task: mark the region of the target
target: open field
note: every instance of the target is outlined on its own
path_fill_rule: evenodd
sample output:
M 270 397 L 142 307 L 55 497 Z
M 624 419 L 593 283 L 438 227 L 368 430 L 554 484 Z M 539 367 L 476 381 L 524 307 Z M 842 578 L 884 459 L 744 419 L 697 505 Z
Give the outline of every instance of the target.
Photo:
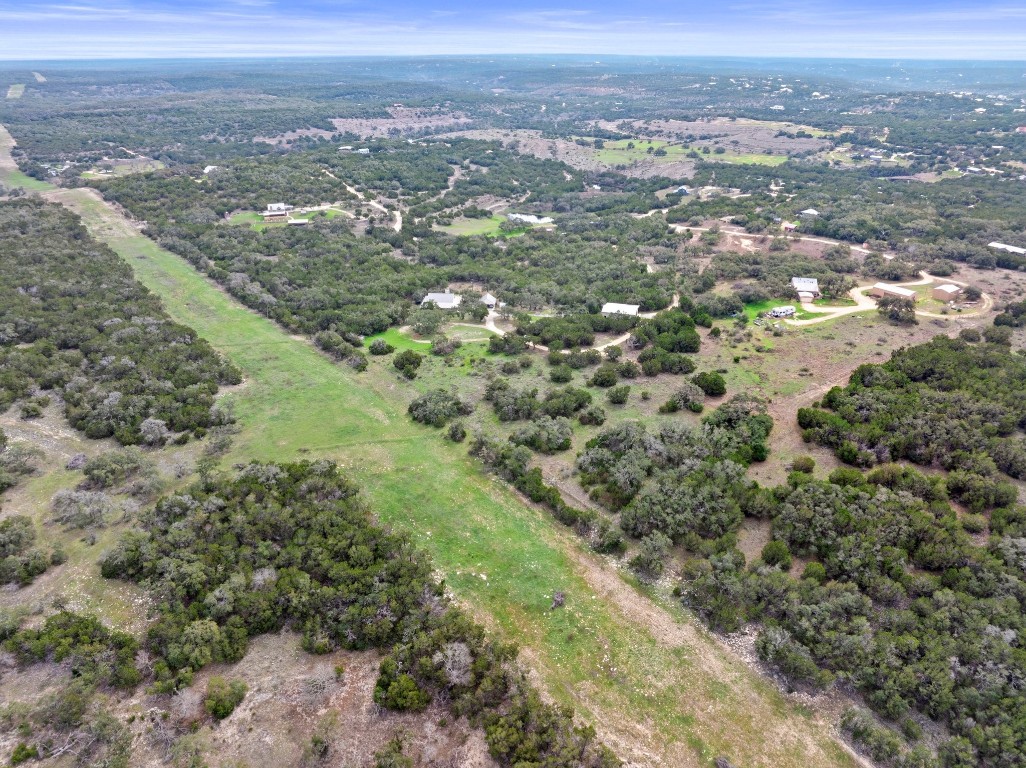
M 26 86 L 25 84 L 13 84 L 8 87 L 6 98 L 9 99 L 20 99 L 24 93 Z
M 446 225 L 435 225 L 432 229 L 455 236 L 468 236 L 481 235 L 496 236 L 500 234 L 500 227 L 507 219 L 502 215 L 494 215 L 488 218 L 474 219 L 461 218 L 454 220 L 452 224 Z
M 574 704 L 622 756 L 640 765 L 698 766 L 723 753 L 744 766 L 850 766 L 856 763 L 834 739 L 824 720 L 795 705 L 730 653 L 681 610 L 658 608 L 622 581 L 616 570 L 541 512 L 525 504 L 503 484 L 486 476 L 462 448 L 442 441 L 438 431 L 412 424 L 403 413 L 412 392 L 383 366 L 358 375 L 340 367 L 262 317 L 242 308 L 184 262 L 134 231 L 104 203 L 81 189 L 51 195 L 81 214 L 87 225 L 132 264 L 139 279 L 162 297 L 172 317 L 191 326 L 242 367 L 247 380 L 233 397 L 243 430 L 227 460 L 333 457 L 348 467 L 383 520 L 410 532 L 417 543 L 430 551 L 451 590 L 490 627 L 523 645 L 525 661 L 554 700 Z M 548 610 L 555 589 L 567 593 L 565 610 Z
M 45 83 L 46 79 L 41 73 L 33 71 L 32 73 L 37 83 Z
M 38 191 L 52 189 L 51 185 L 47 183 L 28 176 L 19 170 L 17 165 L 11 156 L 11 149 L 16 145 L 13 138 L 4 126 L 0 126 L 0 184 L 10 188 L 20 187 L 28 191 Z
M 82 173 L 81 177 L 85 179 L 98 179 L 125 176 L 132 174 L 160 170 L 166 167 L 162 161 L 155 160 L 148 158 L 132 158 L 128 159 L 119 159 L 107 162 Z

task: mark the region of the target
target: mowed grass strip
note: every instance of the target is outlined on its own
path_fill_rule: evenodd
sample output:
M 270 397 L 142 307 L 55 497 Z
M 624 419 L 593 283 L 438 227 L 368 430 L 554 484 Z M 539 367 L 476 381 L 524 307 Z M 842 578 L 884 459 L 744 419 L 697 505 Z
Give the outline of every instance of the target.
M 522 645 L 528 662 L 554 700 L 573 705 L 624 758 L 645 765 L 708 766 L 716 755 L 727 755 L 742 765 L 771 767 L 854 766 L 855 762 L 831 736 L 827 724 L 810 717 L 723 649 L 680 610 L 665 611 L 634 590 L 543 512 L 528 506 L 504 484 L 486 475 L 463 447 L 444 442 L 439 431 L 411 423 L 404 411 L 413 391 L 382 365 L 358 375 L 329 361 L 308 343 L 291 337 L 270 321 L 238 304 L 184 261 L 110 219 L 118 215 L 83 190 L 69 190 L 56 197 L 81 215 L 87 225 L 132 265 L 139 280 L 162 297 L 169 315 L 195 329 L 242 368 L 247 379 L 233 397 L 242 429 L 227 463 L 252 459 L 333 458 L 348 467 L 381 519 L 407 532 L 431 554 L 455 596 L 496 632 Z M 566 594 L 566 608 L 550 611 L 552 593 L 558 589 Z M 639 609 L 654 613 L 654 632 L 636 615 Z
M 48 190 L 54 188 L 48 183 L 28 176 L 20 171 L 10 154 L 15 144 L 14 139 L 4 126 L 0 125 L 0 183 L 9 189 L 20 187 L 28 191 L 37 191 Z

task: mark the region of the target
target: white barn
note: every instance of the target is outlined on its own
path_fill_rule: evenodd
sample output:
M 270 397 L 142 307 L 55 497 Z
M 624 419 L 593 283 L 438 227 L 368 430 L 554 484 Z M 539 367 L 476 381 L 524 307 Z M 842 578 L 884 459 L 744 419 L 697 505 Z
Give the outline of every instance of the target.
M 607 302 L 602 306 L 601 313 L 605 315 L 619 315 L 638 316 L 640 305 L 633 305 L 611 302 Z

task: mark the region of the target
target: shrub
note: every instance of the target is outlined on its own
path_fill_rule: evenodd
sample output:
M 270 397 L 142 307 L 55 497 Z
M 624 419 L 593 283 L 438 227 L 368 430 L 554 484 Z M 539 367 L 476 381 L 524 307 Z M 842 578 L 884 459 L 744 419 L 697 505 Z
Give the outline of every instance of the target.
M 244 681 L 237 679 L 226 681 L 223 677 L 215 676 L 210 678 L 204 700 L 204 708 L 211 716 L 218 720 L 224 719 L 231 715 L 238 705 L 243 701 L 248 689 Z
M 409 674 L 401 673 L 395 660 L 387 657 L 380 666 L 380 673 L 374 689 L 373 696 L 374 702 L 386 708 L 399 711 L 420 711 L 427 707 L 431 700 L 430 694 L 418 686 L 416 681 Z
M 701 372 L 693 377 L 692 380 L 707 396 L 720 396 L 726 394 L 726 386 L 725 381 L 720 374 L 713 372 Z
M 593 405 L 580 412 L 578 417 L 579 421 L 582 425 L 602 425 L 606 418 L 605 412 L 599 405 Z
M 606 388 L 616 385 L 618 378 L 617 367 L 609 362 L 600 366 L 595 372 L 589 382 L 591 386 Z
M 659 531 L 655 531 L 641 540 L 638 553 L 631 559 L 629 565 L 644 581 L 657 581 L 665 569 L 665 560 L 669 554 L 672 543 L 668 537 Z
M 436 389 L 421 396 L 412 401 L 408 407 L 408 412 L 415 421 L 437 427 L 443 427 L 450 419 L 460 416 L 469 415 L 473 410 L 473 406 L 459 398 L 456 394 L 440 389 Z
M 568 383 L 572 380 L 573 374 L 573 370 L 569 365 L 561 364 L 553 367 L 550 371 L 550 380 L 554 383 Z
M 685 382 L 679 386 L 665 403 L 659 409 L 661 413 L 674 413 L 682 409 L 687 409 L 697 413 L 703 410 L 704 392 L 697 386 L 689 382 Z
M 610 403 L 617 405 L 624 405 L 628 400 L 630 392 L 630 385 L 621 385 L 609 389 L 607 393 L 607 398 Z
M 813 581 L 817 583 L 822 584 L 827 581 L 827 575 L 825 567 L 821 563 L 813 561 L 807 564 L 803 572 L 802 577 L 804 579 Z
M 795 458 L 792 462 L 790 467 L 792 471 L 802 472 L 808 474 L 812 474 L 815 468 L 816 463 L 812 456 L 803 455 Z
M 381 338 L 373 340 L 369 346 L 369 354 L 376 356 L 382 356 L 390 354 L 395 351 L 395 347 Z
M 785 572 L 790 570 L 792 561 L 791 554 L 785 542 L 778 540 L 772 540 L 766 544 L 762 550 L 761 555 L 763 562 L 770 566 L 779 566 L 781 570 Z
M 10 762 L 12 766 L 20 764 L 29 760 L 35 760 L 40 757 L 38 749 L 35 745 L 30 746 L 22 742 L 16 745 L 12 753 Z
M 572 433 L 572 427 L 570 421 L 565 417 L 558 417 L 554 418 L 542 415 L 526 426 L 516 431 L 509 439 L 515 444 L 527 446 L 537 451 L 549 454 L 568 449 L 571 445 Z
M 411 350 L 406 350 L 393 357 L 393 365 L 406 379 L 412 379 L 416 377 L 417 371 L 425 357 Z
M 466 429 L 463 423 L 459 421 L 451 423 L 448 431 L 447 436 L 452 442 L 460 443 L 465 440 L 467 433 Z

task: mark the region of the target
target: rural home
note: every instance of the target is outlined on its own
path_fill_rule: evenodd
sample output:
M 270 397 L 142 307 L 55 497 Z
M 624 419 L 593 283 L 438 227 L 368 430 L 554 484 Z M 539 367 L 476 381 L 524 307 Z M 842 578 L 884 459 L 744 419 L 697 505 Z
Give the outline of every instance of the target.
M 611 302 L 607 302 L 602 307 L 600 312 L 604 315 L 622 315 L 637 316 L 639 313 L 640 305 L 631 305 Z
M 786 305 L 773 308 L 768 312 L 768 316 L 772 318 L 787 318 L 794 317 L 797 310 L 793 305 Z
M 818 279 L 805 277 L 792 277 L 791 284 L 801 300 L 812 300 L 820 297 L 820 292 L 818 284 Z
M 420 301 L 421 306 L 429 305 L 433 305 L 439 309 L 450 310 L 459 307 L 462 301 L 462 296 L 448 292 L 433 292 L 428 294 Z
M 1018 255 L 1026 255 L 1026 248 L 1019 247 L 997 242 L 992 242 L 987 245 L 992 249 L 999 250 Z
M 267 213 L 276 212 L 287 212 L 293 210 L 294 206 L 288 204 L 282 203 L 273 203 L 267 205 Z
M 797 227 L 797 223 L 786 221 L 781 224 L 782 230 L 786 233 L 790 233 L 796 231 Z
M 943 284 L 945 285 L 935 286 L 932 291 L 932 297 L 937 300 L 947 302 L 953 301 L 958 298 L 961 292 L 961 288 L 953 284 Z
M 533 225 L 551 224 L 554 220 L 550 217 L 545 216 L 541 217 L 530 214 L 523 214 L 511 213 L 506 215 L 510 221 L 515 222 Z
M 916 302 L 917 296 L 916 292 L 910 289 L 895 285 L 878 282 L 869 290 L 869 295 L 878 298 L 888 297 L 887 296 L 910 299 Z
M 480 302 L 490 309 L 494 309 L 497 304 L 497 300 L 495 296 L 487 292 L 480 298 Z
M 820 215 L 819 211 L 813 208 L 809 208 L 800 212 L 800 216 L 804 218 L 814 218 Z

